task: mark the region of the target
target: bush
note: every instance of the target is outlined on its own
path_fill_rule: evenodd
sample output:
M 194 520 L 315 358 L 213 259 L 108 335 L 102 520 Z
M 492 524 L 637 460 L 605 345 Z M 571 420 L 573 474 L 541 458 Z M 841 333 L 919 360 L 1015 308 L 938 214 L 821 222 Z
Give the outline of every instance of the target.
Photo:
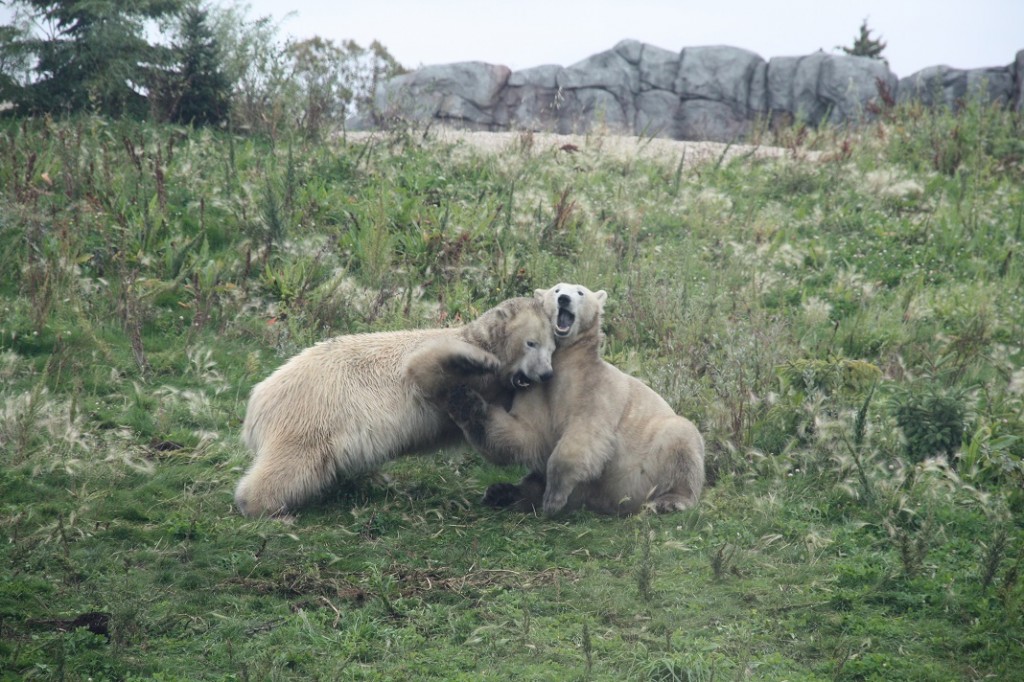
M 958 390 L 940 388 L 932 385 L 905 391 L 893 398 L 895 417 L 906 443 L 906 454 L 911 461 L 919 462 L 927 458 L 942 455 L 950 458 L 962 445 L 966 417 L 965 396 Z

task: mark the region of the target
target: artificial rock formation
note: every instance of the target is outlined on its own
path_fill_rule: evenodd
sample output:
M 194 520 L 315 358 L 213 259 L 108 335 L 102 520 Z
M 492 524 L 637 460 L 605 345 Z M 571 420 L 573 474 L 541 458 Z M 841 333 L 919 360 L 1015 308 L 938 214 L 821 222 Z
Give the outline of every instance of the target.
M 800 120 L 812 125 L 857 122 L 887 103 L 916 99 L 927 105 L 954 105 L 973 94 L 1010 106 L 1023 106 L 1024 49 L 1009 66 L 964 70 L 941 66 L 930 67 L 899 80 L 882 60 L 820 52 L 800 57 L 775 57 L 767 61 L 749 50 L 725 46 L 686 47 L 677 53 L 630 39 L 570 66 L 545 65 L 513 72 L 505 66 L 474 62 L 427 66 L 381 84 L 375 96 L 376 120 L 355 120 L 350 126 L 364 129 L 396 117 L 419 122 L 435 121 L 472 130 L 529 130 L 579 134 L 597 128 L 610 132 L 694 140 L 733 141 L 743 139 L 755 126 Z

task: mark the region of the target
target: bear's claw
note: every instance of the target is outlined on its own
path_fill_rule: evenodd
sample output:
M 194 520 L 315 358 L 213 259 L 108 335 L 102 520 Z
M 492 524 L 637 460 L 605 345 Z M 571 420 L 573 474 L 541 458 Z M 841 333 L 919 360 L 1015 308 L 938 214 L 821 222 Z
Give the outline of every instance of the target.
M 482 353 L 478 356 L 472 356 L 465 354 L 456 354 L 447 359 L 447 364 L 449 368 L 455 371 L 466 374 L 480 374 L 495 373 L 501 369 L 501 363 L 497 357 L 489 353 Z
M 489 486 L 486 490 L 482 500 L 483 505 L 495 508 L 505 508 L 511 506 L 524 499 L 522 492 L 517 485 L 510 483 L 497 483 Z
M 475 391 L 464 384 L 458 384 L 451 389 L 448 394 L 446 407 L 450 416 L 466 433 L 471 438 L 482 438 L 487 414 L 487 402 Z
M 565 507 L 568 501 L 568 494 L 563 493 L 555 490 L 549 486 L 546 489 L 543 498 L 543 511 L 546 516 L 551 517 L 557 517 Z

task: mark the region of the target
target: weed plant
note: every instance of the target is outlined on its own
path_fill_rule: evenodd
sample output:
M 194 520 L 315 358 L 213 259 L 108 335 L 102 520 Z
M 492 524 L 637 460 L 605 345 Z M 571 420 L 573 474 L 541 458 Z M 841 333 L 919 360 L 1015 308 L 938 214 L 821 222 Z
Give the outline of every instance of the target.
M 485 152 L 411 128 L 317 143 L 91 119 L 6 121 L 0 138 L 0 679 L 703 680 L 1011 679 L 1024 668 L 1024 527 L 1024 151 L 1021 116 L 970 102 L 956 113 L 897 108 L 860 131 L 794 128 L 762 141 L 786 147 L 782 157 L 623 159 L 605 152 L 599 135 L 574 150 L 545 149 L 527 134 L 499 153 Z M 647 382 L 700 427 L 707 440 L 709 486 L 696 510 L 615 520 L 582 512 L 557 520 L 485 510 L 478 501 L 486 485 L 522 474 L 488 465 L 465 446 L 391 464 L 379 475 L 347 481 L 292 522 L 244 519 L 232 509 L 231 493 L 249 458 L 237 438 L 250 388 L 295 352 L 330 335 L 461 323 L 498 302 L 562 280 L 608 290 L 606 358 Z

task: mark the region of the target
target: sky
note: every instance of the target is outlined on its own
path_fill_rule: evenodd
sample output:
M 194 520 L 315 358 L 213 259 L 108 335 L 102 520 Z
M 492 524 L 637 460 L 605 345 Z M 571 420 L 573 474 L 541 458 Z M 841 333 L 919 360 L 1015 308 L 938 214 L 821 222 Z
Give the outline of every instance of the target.
M 544 64 L 568 66 L 610 48 L 623 39 L 632 39 L 674 51 L 690 46 L 727 45 L 751 50 L 766 60 L 775 56 L 799 56 L 817 51 L 836 52 L 839 45 L 851 46 L 865 18 L 874 37 L 888 43 L 883 54 L 896 76 L 905 77 L 925 67 L 942 64 L 962 69 L 1012 64 L 1018 50 L 1024 49 L 1024 0 L 801 0 L 781 2 L 758 0 L 474 0 L 249 0 L 249 17 L 270 16 L 281 21 L 281 34 L 302 38 L 318 36 L 335 40 L 352 39 L 365 46 L 376 38 L 407 68 L 463 61 L 483 61 L 517 70 Z
M 1009 65 L 1024 46 L 1024 0 L 788 0 L 782 3 L 759 0 L 331 0 L 205 0 L 214 6 L 246 6 L 251 19 L 270 15 L 278 24 L 282 37 L 352 39 L 364 46 L 377 39 L 407 68 L 463 61 L 483 61 L 517 70 L 545 64 L 571 65 L 612 47 L 622 39 L 632 39 L 674 51 L 693 46 L 726 45 L 748 49 L 767 59 L 777 56 L 799 56 L 822 50 L 832 53 L 852 44 L 865 18 L 874 38 L 888 43 L 883 55 L 896 76 L 905 77 L 927 66 L 944 65 L 962 69 Z M 0 24 L 10 20 L 10 1 L 0 0 Z

